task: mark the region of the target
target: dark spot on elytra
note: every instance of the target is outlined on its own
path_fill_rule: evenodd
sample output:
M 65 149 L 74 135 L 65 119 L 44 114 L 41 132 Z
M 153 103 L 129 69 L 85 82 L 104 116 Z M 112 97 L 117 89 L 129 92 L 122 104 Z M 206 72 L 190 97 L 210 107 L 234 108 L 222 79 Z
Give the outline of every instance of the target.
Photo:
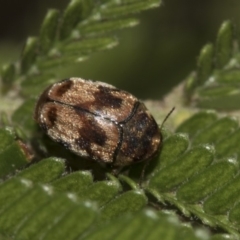
M 159 130 L 157 125 L 153 118 L 146 114 L 147 113 L 143 113 L 141 114 L 146 116 L 142 116 L 142 123 L 144 125 L 144 129 L 142 129 L 143 133 L 141 136 L 142 137 L 138 140 L 141 142 L 142 146 L 141 151 L 139 151 L 139 157 L 140 159 L 148 157 L 148 158 L 152 156 L 153 155 L 156 148 L 152 146 L 152 142 L 154 137 L 158 134 Z M 140 124 L 141 122 L 141 121 L 139 122 Z M 156 147 L 158 147 L 157 145 Z M 159 136 L 160 138 L 160 135 Z
M 62 81 L 61 85 L 58 86 L 55 94 L 59 97 L 60 97 L 64 94 L 72 87 L 73 83 L 73 81 L 69 80 L 67 80 L 63 82 Z
M 148 118 L 150 117 L 144 112 L 140 112 L 142 113 L 138 113 L 136 116 L 135 123 L 136 121 L 136 130 L 141 132 L 142 131 L 149 125 L 149 120 L 152 120 Z
M 104 107 L 120 108 L 123 100 L 120 98 L 115 96 L 111 93 L 112 89 L 107 87 L 101 86 L 98 87 L 99 91 L 97 91 L 94 95 L 96 101 L 94 103 L 95 105 L 99 105 L 101 107 L 106 106 Z
M 81 148 L 79 149 L 85 150 L 88 154 L 90 156 L 94 155 L 93 154 L 91 147 L 91 143 L 90 141 L 83 138 L 84 137 L 79 137 L 79 138 L 75 140 L 76 144 Z
M 47 114 L 47 118 L 50 124 L 49 128 L 50 127 L 52 127 L 55 123 L 57 119 L 57 109 L 56 107 L 52 107 L 50 108 L 49 108 L 46 114 Z
M 92 118 L 93 119 L 85 119 L 84 123 L 83 121 L 83 126 L 80 130 L 79 128 L 79 134 L 80 136 L 77 140 L 76 138 L 76 143 L 78 144 L 80 148 L 86 150 L 86 151 L 90 156 L 94 157 L 93 150 L 92 152 L 91 145 L 92 143 L 103 147 L 106 142 L 107 138 L 105 131 L 100 127 L 96 121 Z
M 148 127 L 145 132 L 145 135 L 149 137 L 150 138 L 154 137 L 159 131 L 158 125 L 154 122 L 152 122 L 152 123 L 148 125 Z
M 125 143 L 122 149 L 122 154 L 133 159 L 133 161 L 138 161 L 143 160 L 151 156 L 152 156 L 153 152 L 152 143 L 153 138 L 159 130 L 157 125 L 151 116 L 150 116 L 145 112 L 138 112 L 130 121 L 125 124 L 124 129 L 125 127 L 124 132 L 123 140 Z
M 134 155 L 137 148 L 138 148 L 139 144 L 139 138 L 138 138 L 135 136 L 131 136 L 126 139 L 127 141 L 126 140 L 127 144 L 127 148 L 125 150 L 127 156 L 129 157 Z
M 86 140 L 90 140 L 88 141 L 96 144 L 102 146 L 104 145 L 107 139 L 106 133 L 105 132 L 97 123 L 94 119 L 89 120 L 88 118 L 85 122 L 84 120 L 84 127 L 83 127 L 79 130 L 80 136 Z

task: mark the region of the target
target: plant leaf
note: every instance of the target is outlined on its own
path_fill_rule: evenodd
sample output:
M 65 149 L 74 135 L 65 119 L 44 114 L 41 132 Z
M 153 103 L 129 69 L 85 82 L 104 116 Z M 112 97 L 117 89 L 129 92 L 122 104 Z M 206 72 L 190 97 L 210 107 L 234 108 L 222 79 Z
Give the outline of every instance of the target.
M 1 141 L 0 146 L 0 176 L 3 177 L 17 169 L 18 169 L 26 165 L 29 161 L 20 141 L 17 141 L 14 133 L 11 129 L 5 128 L 7 129 L 1 129 L 0 127 L 0 137 Z
M 60 149 L 48 151 L 43 138 L 39 137 L 33 115 L 36 97 L 42 90 L 55 81 L 55 69 L 63 66 L 87 59 L 94 52 L 114 47 L 118 42 L 116 38 L 111 36 L 111 31 L 133 26 L 139 22 L 135 19 L 124 16 L 143 10 L 159 6 L 160 2 L 155 0 L 123 0 L 117 1 L 107 0 L 98 2 L 83 0 L 72 0 L 66 8 L 62 16 L 57 9 L 49 10 L 44 20 L 38 37 L 29 37 L 22 54 L 22 59 L 15 64 L 7 64 L 2 69 L 3 94 L 7 94 L 14 84 L 21 86 L 21 93 L 25 100 L 12 116 L 12 122 L 18 137 L 30 142 L 36 140 L 39 145 L 41 161 L 29 163 L 22 143 L 20 144 L 12 130 L 0 129 L 0 175 L 5 177 L 0 184 L 0 234 L 18 239 L 97 239 L 101 238 L 108 239 L 153 239 L 161 238 L 168 239 L 239 239 L 240 208 L 239 195 L 240 186 L 238 173 L 239 169 L 239 148 L 240 132 L 237 120 L 227 117 L 219 118 L 216 112 L 209 111 L 199 112 L 180 125 L 174 134 L 164 134 L 161 152 L 146 168 L 145 179 L 141 179 L 144 163 L 130 168 L 128 176 L 122 174 L 117 177 L 103 171 L 95 176 L 95 169 L 72 172 L 69 166 L 71 161 L 77 161 L 81 164 L 84 160 L 64 153 L 66 149 Z M 197 106 L 220 109 L 239 109 L 239 53 L 235 43 L 235 30 L 231 21 L 226 21 L 219 30 L 215 46 L 209 42 L 201 51 L 197 65 L 197 71 L 189 76 L 185 89 L 188 100 L 195 100 Z M 200 226 L 206 225 L 210 230 L 196 228 L 196 223 Z M 52 157 L 42 158 L 44 154 Z M 152 205 L 153 211 L 147 207 Z M 86 169 L 92 169 L 87 165 Z
M 59 11 L 54 9 L 49 9 L 44 20 L 41 27 L 39 37 L 39 47 L 42 52 L 47 53 L 47 52 L 51 47 L 56 39 L 57 30 L 59 18 L 60 16 Z
M 52 157 L 52 158 L 43 159 L 42 161 L 37 164 L 32 164 L 29 168 L 25 169 L 19 173 L 18 174 L 17 176 L 20 177 L 28 179 L 32 181 L 42 183 L 46 183 L 50 182 L 54 180 L 63 174 L 65 167 L 65 161 L 62 159 Z
M 209 226 L 222 228 L 229 233 L 234 234 L 237 239 L 239 238 L 239 215 L 238 204 L 239 198 L 236 192 L 240 189 L 238 173 L 239 169 L 238 151 L 238 143 L 239 127 L 237 121 L 229 117 L 224 117 L 219 119 L 211 112 L 201 112 L 194 115 L 180 125 L 176 131 L 190 131 L 190 140 L 192 145 L 188 151 L 166 165 L 162 168 L 156 169 L 150 176 L 149 183 L 146 188 L 150 194 L 163 204 L 169 204 L 173 205 L 181 211 L 184 215 L 190 217 L 192 213 L 199 218 Z M 211 143 L 212 147 L 208 148 L 199 154 L 195 155 L 206 143 Z M 213 149 L 215 144 L 215 152 Z
M 197 69 L 195 73 L 189 76 L 186 82 L 185 88 L 187 99 L 190 103 L 194 99 L 194 105 L 203 108 L 225 110 L 239 109 L 240 94 L 238 89 L 240 84 L 239 57 L 238 43 L 236 35 L 237 30 L 234 27 L 232 22 L 230 20 L 223 22 L 219 30 L 215 46 L 210 43 L 205 45 L 202 49 L 198 58 Z
M 143 192 L 139 190 L 133 190 L 122 194 L 115 198 L 102 208 L 101 215 L 101 216 L 103 220 L 110 219 L 114 218 L 126 212 L 135 212 L 141 209 L 146 205 L 147 201 L 147 199 Z
M 112 31 L 128 27 L 132 27 L 138 24 L 138 20 L 130 18 L 126 18 L 126 15 L 137 13 L 143 10 L 154 8 L 159 6 L 161 1 L 157 0 L 121 1 L 115 1 L 113 0 L 98 2 L 90 0 L 71 0 L 62 14 L 56 9 L 51 9 L 47 12 L 40 29 L 39 37 L 29 37 L 26 42 L 25 46 L 23 50 L 21 60 L 19 60 L 20 70 L 16 71 L 13 64 L 6 65 L 3 69 L 2 73 L 3 83 L 3 92 L 6 93 L 11 88 L 13 84 L 20 82 L 22 90 L 21 94 L 27 99 L 32 96 L 34 97 L 40 93 L 54 78 L 56 68 L 86 60 L 92 53 L 112 48 L 118 44 L 118 40 L 114 37 L 105 35 Z
M 189 227 L 181 225 L 175 215 L 170 213 L 163 213 L 159 214 L 154 211 L 149 209 L 145 209 L 136 214 L 132 215 L 126 215 L 120 218 L 115 219 L 111 221 L 96 227 L 90 232 L 87 235 L 80 238 L 85 240 L 89 239 L 93 240 L 102 238 L 107 240 L 114 239 L 124 239 L 129 240 L 133 238 L 140 239 L 147 239 L 151 240 L 158 239 L 161 235 L 165 240 L 184 239 L 190 239 L 194 240 L 201 239 L 206 239 L 202 237 L 197 237 L 194 233 Z

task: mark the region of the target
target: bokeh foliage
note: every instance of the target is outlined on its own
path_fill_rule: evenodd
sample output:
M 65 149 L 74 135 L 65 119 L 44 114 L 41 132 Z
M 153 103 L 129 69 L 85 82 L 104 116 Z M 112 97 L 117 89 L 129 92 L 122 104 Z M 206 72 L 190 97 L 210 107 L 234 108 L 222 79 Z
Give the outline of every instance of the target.
M 197 111 L 197 107 L 230 110 L 238 110 L 239 62 L 239 44 L 238 29 L 232 21 L 227 20 L 221 25 L 215 43 L 209 43 L 203 47 L 198 58 L 197 66 L 184 84 L 185 88 L 181 90 L 185 98 L 181 99 L 183 107 L 198 112 L 171 131 L 161 128 L 163 139 L 160 155 L 151 161 L 145 170 L 144 179 L 140 178 L 145 164 L 134 165 L 118 176 L 113 176 L 108 169 L 89 160 L 85 161 L 61 148 L 41 133 L 32 118 L 36 98 L 46 86 L 56 81 L 57 76 L 65 75 L 58 69 L 86 59 L 95 52 L 110 49 L 116 46 L 119 40 L 112 32 L 116 32 L 126 27 L 133 27 L 138 23 L 138 19 L 128 15 L 139 11 L 159 7 L 159 1 L 153 0 L 92 1 L 82 0 L 72 0 L 62 11 L 55 9 L 49 9 L 40 28 L 38 37 L 28 37 L 20 59 L 15 63 L 4 64 L 1 74 L 1 91 L 6 110 L 5 98 L 10 103 L 12 90 L 22 104 L 12 113 L 9 122 L 7 111 L 1 114 L 0 174 L 2 178 L 0 185 L 0 231 L 2 239 L 96 239 L 133 239 L 156 239 L 164 236 L 164 239 L 239 239 L 239 188 L 239 125 L 237 120 L 227 115 L 223 117 L 216 111 Z M 24 142 L 29 143 L 34 150 L 34 164 L 29 164 L 33 156 Z

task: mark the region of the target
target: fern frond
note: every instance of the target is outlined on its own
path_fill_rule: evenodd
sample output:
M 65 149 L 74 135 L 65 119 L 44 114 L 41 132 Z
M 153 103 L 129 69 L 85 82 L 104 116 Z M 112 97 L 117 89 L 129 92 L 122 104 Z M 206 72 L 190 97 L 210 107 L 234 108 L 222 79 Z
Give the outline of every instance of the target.
M 49 74 L 54 79 L 54 69 L 64 65 L 68 65 L 82 61 L 88 58 L 90 54 L 99 51 L 110 49 L 118 44 L 118 40 L 115 37 L 105 36 L 112 31 L 134 26 L 138 24 L 138 20 L 128 17 L 129 14 L 133 14 L 141 11 L 160 6 L 160 0 L 122 1 L 117 1 L 111 0 L 100 3 L 90 0 L 71 0 L 62 15 L 57 9 L 50 9 L 47 13 L 41 26 L 40 32 L 38 37 L 29 37 L 26 42 L 21 58 L 15 65 L 11 64 L 4 66 L 1 74 L 3 85 L 3 93 L 11 88 L 14 83 L 20 81 L 22 89 L 21 94 L 26 97 L 35 96 L 41 92 L 50 82 Z
M 239 166 L 239 154 L 240 129 L 237 121 L 227 116 L 221 118 L 213 111 L 198 112 L 181 124 L 173 134 L 162 129 L 163 139 L 160 155 L 153 159 L 146 168 L 144 180 L 139 185 L 139 180 L 145 163 L 133 166 L 128 169 L 129 175 L 113 176 L 99 165 L 92 164 L 61 149 L 46 138 L 39 135 L 32 117 L 35 104 L 35 97 L 47 86 L 55 81 L 54 71 L 61 66 L 85 60 L 94 52 L 110 49 L 118 44 L 118 40 L 110 32 L 138 24 L 138 20 L 128 16 L 134 13 L 159 6 L 159 0 L 106 0 L 100 1 L 72 0 L 62 14 L 57 9 L 50 9 L 43 21 L 38 37 L 28 37 L 21 58 L 16 64 L 4 65 L 1 73 L 3 94 L 7 94 L 13 85 L 20 86 L 23 103 L 12 115 L 12 124 L 17 132 L 17 137 L 12 129 L 7 127 L 0 129 L 0 175 L 3 179 L 0 183 L 0 234 L 4 237 L 13 237 L 20 240 L 27 239 L 133 239 L 155 239 L 165 237 L 164 239 L 240 239 L 240 198 L 238 193 L 240 189 Z M 238 108 L 239 94 L 239 59 L 238 44 L 232 22 L 227 20 L 219 30 L 216 44 L 208 44 L 202 49 L 198 60 L 196 72 L 190 76 L 186 84 L 187 99 L 196 100 L 197 106 L 206 107 L 234 109 Z M 41 160 L 29 166 L 28 154 L 19 138 L 30 142 Z M 10 124 L 4 114 L 1 118 L 3 126 Z M 209 229 L 199 229 L 195 225 L 202 226 Z M 82 164 L 80 170 L 77 165 Z
M 190 75 L 186 83 L 186 89 L 188 100 L 194 99 L 195 105 L 202 108 L 210 108 L 222 110 L 228 110 L 239 109 L 240 94 L 238 89 L 240 84 L 239 57 L 239 42 L 237 38 L 236 29 L 231 21 L 225 21 L 220 28 L 217 37 L 215 45 L 210 43 L 205 45 L 201 51 L 198 60 L 196 72 Z
M 146 190 L 155 197 L 157 202 L 174 205 L 178 209 L 187 217 L 194 215 L 212 227 L 219 227 L 232 234 L 239 240 L 239 197 L 237 193 L 240 189 L 238 172 L 239 170 L 239 149 L 238 145 L 239 139 L 239 126 L 237 120 L 227 117 L 218 119 L 216 114 L 212 112 L 201 112 L 194 115 L 177 128 L 177 132 L 184 132 L 189 133 L 189 147 L 176 157 L 172 158 L 170 150 L 166 155 L 163 153 L 154 165 L 155 167 L 153 171 L 148 173 L 149 183 Z M 171 142 L 167 138 L 163 144 L 163 150 L 169 144 L 174 151 L 178 151 L 178 146 L 184 146 L 179 142 L 175 142 L 175 147 L 171 146 Z M 177 137 L 173 134 L 169 139 Z
M 94 182 L 92 174 L 88 171 L 79 171 L 65 175 L 65 161 L 58 158 L 48 158 L 27 168 L 0 185 L 0 198 L 4 219 L 9 218 L 10 223 L 3 223 L 3 232 L 9 234 L 15 233 L 28 239 L 36 232 L 52 237 L 60 226 L 63 232 L 71 230 L 73 236 L 84 234 L 81 236 L 98 236 L 104 227 L 111 223 L 111 229 L 114 235 L 118 225 L 124 223 L 117 218 L 127 213 L 134 222 L 135 214 L 149 205 L 159 208 L 176 208 L 187 218 L 195 216 L 211 228 L 218 228 L 226 234 L 220 237 L 240 238 L 239 229 L 239 195 L 240 183 L 238 175 L 239 166 L 237 157 L 239 150 L 236 146 L 239 136 L 239 127 L 237 121 L 229 117 L 219 118 L 214 112 L 199 112 L 186 121 L 177 129 L 177 133 L 164 138 L 163 146 L 160 156 L 151 162 L 146 171 L 146 179 L 142 189 L 129 177 L 122 175 L 117 178 L 108 174 L 108 180 Z M 85 201 L 95 201 L 99 207 L 92 205 L 88 211 L 94 211 L 93 217 L 88 225 L 92 230 L 88 232 L 74 230 L 65 222 L 64 217 L 69 216 L 68 221 L 83 217 L 80 213 L 73 213 L 71 209 L 79 205 L 84 206 Z M 53 202 L 60 203 L 67 198 L 66 192 L 72 192 L 76 198 L 82 199 L 73 204 L 71 199 L 67 199 L 68 204 L 61 210 L 62 218 L 56 213 Z M 46 183 L 53 188 L 53 197 L 43 192 L 43 188 L 39 186 L 35 189 L 31 186 Z M 45 223 L 51 226 L 51 230 L 39 231 L 39 226 L 43 227 Z M 141 231 L 141 227 L 137 224 L 136 226 L 131 225 L 131 229 L 136 232 Z M 35 198 L 42 203 L 34 206 L 29 204 L 30 199 L 33 203 Z M 163 227 L 161 231 L 152 230 L 155 236 L 162 236 Z M 129 174 L 134 176 L 134 172 L 138 171 L 136 167 L 132 167 Z M 96 228 L 92 226 L 93 221 L 102 223 Z M 194 235 L 195 229 L 189 226 L 189 230 Z M 25 210 L 29 211 L 30 207 L 33 214 L 26 214 Z M 52 212 L 51 219 L 45 212 Z M 57 216 L 60 220 L 52 225 Z M 177 224 L 179 231 L 184 227 Z M 135 221 L 140 221 L 138 216 Z M 127 235 L 127 230 L 122 232 Z M 143 231 L 149 231 L 145 227 Z M 189 132 L 189 137 L 185 134 Z M 15 202 L 20 203 L 15 206 Z M 24 213 L 25 218 L 21 218 Z M 19 223 L 18 219 L 23 219 Z M 17 209 L 26 209 L 21 211 Z M 13 214 L 15 213 L 13 222 Z

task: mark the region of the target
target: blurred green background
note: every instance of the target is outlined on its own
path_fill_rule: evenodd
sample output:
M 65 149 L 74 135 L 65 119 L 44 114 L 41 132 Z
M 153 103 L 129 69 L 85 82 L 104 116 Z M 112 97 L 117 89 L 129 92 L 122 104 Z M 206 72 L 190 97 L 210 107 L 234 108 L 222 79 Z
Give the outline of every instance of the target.
M 233 20 L 237 26 L 240 21 L 240 0 L 205 0 L 199 1 L 185 0 L 179 1 L 169 0 L 165 0 L 160 8 L 144 12 L 136 16 L 140 18 L 141 23 L 136 27 L 113 33 L 120 39 L 120 44 L 112 50 L 93 54 L 90 59 L 84 62 L 68 67 L 59 66 L 59 71 L 57 71 L 58 80 L 74 76 L 78 76 L 87 79 L 97 80 L 107 82 L 132 93 L 142 99 L 148 98 L 159 99 L 178 83 L 182 81 L 196 65 L 197 56 L 202 46 L 208 42 L 214 42 L 218 29 L 223 21 L 228 19 Z M 32 35 L 38 35 L 41 22 L 48 8 L 53 8 L 64 9 L 69 0 L 12 0 L 2 1 L 0 11 L 0 64 L 15 61 L 19 58 L 22 47 L 27 36 Z

